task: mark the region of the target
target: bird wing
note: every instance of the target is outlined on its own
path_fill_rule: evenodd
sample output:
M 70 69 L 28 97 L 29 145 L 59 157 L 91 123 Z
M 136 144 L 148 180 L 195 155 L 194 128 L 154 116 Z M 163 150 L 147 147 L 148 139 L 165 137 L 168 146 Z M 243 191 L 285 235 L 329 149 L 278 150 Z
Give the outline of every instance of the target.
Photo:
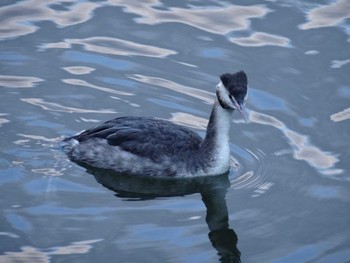
M 185 127 L 163 120 L 153 118 L 133 117 L 122 117 L 108 121 L 97 127 L 87 130 L 76 136 L 73 137 L 79 141 L 82 141 L 93 138 L 102 138 L 107 140 L 108 144 L 119 147 L 125 151 L 145 157 L 159 162 L 162 158 L 167 157 L 186 158 L 184 153 L 190 153 L 194 150 L 198 149 L 202 139 L 198 134 Z

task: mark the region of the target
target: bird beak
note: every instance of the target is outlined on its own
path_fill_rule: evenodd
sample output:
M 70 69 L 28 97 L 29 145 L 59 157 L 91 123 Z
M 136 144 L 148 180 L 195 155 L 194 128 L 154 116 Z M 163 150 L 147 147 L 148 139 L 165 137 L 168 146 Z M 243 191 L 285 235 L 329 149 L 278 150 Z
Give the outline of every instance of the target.
M 237 105 L 239 106 L 238 109 L 238 110 L 246 123 L 248 123 L 248 118 L 245 107 L 242 103 L 242 105 Z
M 231 99 L 231 101 L 235 107 L 240 113 L 246 123 L 248 123 L 248 119 L 246 111 L 244 104 L 240 104 L 236 102 L 237 101 Z

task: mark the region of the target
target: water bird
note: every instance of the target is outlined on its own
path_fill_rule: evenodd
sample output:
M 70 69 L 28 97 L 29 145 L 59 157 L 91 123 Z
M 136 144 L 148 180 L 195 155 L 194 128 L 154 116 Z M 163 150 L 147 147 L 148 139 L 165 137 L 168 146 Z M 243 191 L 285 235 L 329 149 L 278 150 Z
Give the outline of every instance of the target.
M 62 145 L 70 160 L 83 166 L 87 166 L 113 170 L 122 173 L 147 176 L 178 177 L 190 177 L 222 174 L 228 172 L 230 164 L 229 132 L 232 114 L 237 109 L 246 120 L 245 107 L 247 97 L 248 86 L 247 75 L 242 71 L 234 73 L 225 73 L 220 76 L 220 81 L 216 88 L 216 96 L 207 127 L 204 140 L 196 133 L 186 127 L 164 120 L 151 117 L 120 117 L 107 121 L 96 127 L 84 131 L 76 135 L 64 139 Z

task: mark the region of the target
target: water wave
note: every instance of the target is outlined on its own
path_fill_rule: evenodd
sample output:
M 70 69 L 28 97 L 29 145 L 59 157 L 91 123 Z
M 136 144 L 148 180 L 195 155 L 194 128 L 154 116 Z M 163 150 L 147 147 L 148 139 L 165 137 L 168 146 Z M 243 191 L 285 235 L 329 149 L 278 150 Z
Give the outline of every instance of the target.
M 41 82 L 45 80 L 40 78 L 29 76 L 23 76 L 5 75 L 0 75 L 0 87 L 11 88 L 29 88 L 33 87 L 39 82 Z
M 111 109 L 90 110 L 81 108 L 71 107 L 64 106 L 58 103 L 48 102 L 40 98 L 22 98 L 20 100 L 36 106 L 38 106 L 45 110 L 52 111 L 62 112 L 73 113 L 98 113 L 105 114 L 110 113 L 108 114 L 113 114 L 117 113 L 117 112 Z
M 344 172 L 340 169 L 334 169 L 335 165 L 339 160 L 334 154 L 327 152 L 323 151 L 319 148 L 313 145 L 312 144 L 309 139 L 307 135 L 302 135 L 288 128 L 283 122 L 279 120 L 275 117 L 269 115 L 251 111 L 249 117 L 251 121 L 257 123 L 265 125 L 269 125 L 278 129 L 285 135 L 289 142 L 292 147 L 293 153 L 294 158 L 298 160 L 303 160 L 323 174 L 331 175 L 332 174 L 338 174 Z
M 73 242 L 67 245 L 63 245 L 51 247 L 43 249 L 30 246 L 21 246 L 20 251 L 14 252 L 6 252 L 2 255 L 0 255 L 0 262 L 29 262 L 46 263 L 51 262 L 51 257 L 54 256 L 70 255 L 79 254 L 85 254 L 89 253 L 92 248 L 93 250 L 93 244 L 103 241 L 103 239 L 96 239 L 92 240 L 85 240 L 81 241 Z
M 72 45 L 82 45 L 85 50 L 104 54 L 124 56 L 138 56 L 155 57 L 162 58 L 171 55 L 178 54 L 175 51 L 154 46 L 149 45 L 141 44 L 134 42 L 116 38 L 108 37 L 98 37 L 93 37 L 82 39 L 66 39 L 62 42 L 52 43 L 46 43 L 41 45 L 40 49 L 42 50 L 54 48 L 62 48 L 67 49 L 72 48 Z
M 298 26 L 300 29 L 307 30 L 317 28 L 336 26 L 338 26 L 345 21 L 350 18 L 350 2 L 347 0 L 339 0 L 334 2 L 333 1 L 328 4 L 318 6 L 312 9 L 306 13 L 306 15 L 308 22 L 307 22 Z

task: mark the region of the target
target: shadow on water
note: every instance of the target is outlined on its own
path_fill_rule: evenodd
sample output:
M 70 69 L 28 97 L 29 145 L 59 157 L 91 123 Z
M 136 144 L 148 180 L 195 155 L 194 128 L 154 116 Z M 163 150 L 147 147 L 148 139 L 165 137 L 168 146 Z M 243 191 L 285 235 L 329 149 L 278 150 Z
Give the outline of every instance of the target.
M 175 179 L 177 178 L 159 178 L 121 174 L 111 170 L 101 169 L 78 164 L 85 168 L 88 173 L 93 175 L 98 183 L 115 192 L 117 197 L 124 198 L 128 200 L 147 200 L 162 197 L 169 197 L 182 196 L 196 193 L 200 193 L 203 201 L 207 209 L 206 216 L 206 220 L 209 230 L 209 238 L 213 247 L 217 250 L 220 257 L 220 262 L 241 262 L 240 257 L 241 254 L 237 247 L 238 238 L 234 230 L 229 228 L 229 219 L 226 201 L 225 197 L 230 184 L 228 173 L 215 176 L 187 178 Z

